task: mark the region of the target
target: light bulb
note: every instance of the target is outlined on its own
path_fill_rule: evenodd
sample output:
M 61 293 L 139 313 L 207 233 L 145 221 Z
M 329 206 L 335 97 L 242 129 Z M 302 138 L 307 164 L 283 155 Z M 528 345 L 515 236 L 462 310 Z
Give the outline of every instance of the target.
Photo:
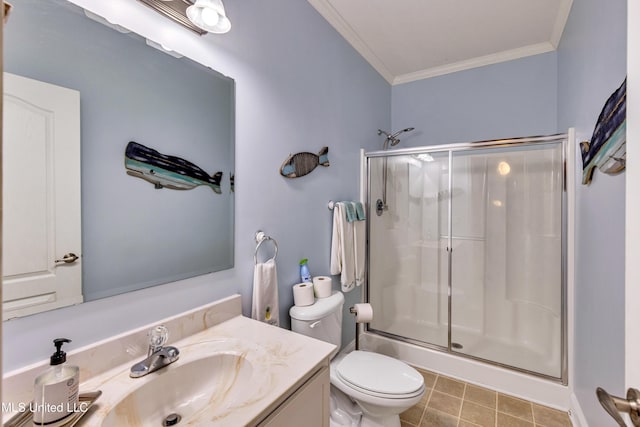
M 503 176 L 504 176 L 510 173 L 510 166 L 507 162 L 503 161 L 502 161 L 498 164 L 498 168 L 497 169 L 499 174 Z
M 206 7 L 202 8 L 201 15 L 202 21 L 203 21 L 205 25 L 212 27 L 216 25 L 217 24 L 219 20 L 219 16 L 217 12 L 210 8 Z

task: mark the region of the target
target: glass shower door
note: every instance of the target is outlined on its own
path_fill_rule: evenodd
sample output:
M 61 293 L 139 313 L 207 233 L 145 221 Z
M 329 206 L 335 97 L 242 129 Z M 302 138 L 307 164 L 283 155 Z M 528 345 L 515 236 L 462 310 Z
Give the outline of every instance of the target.
M 496 148 L 454 152 L 452 162 L 452 265 L 451 288 L 452 302 L 451 325 L 451 345 L 452 351 L 557 378 L 561 378 L 562 324 L 562 244 L 563 152 L 561 143 L 513 148 Z
M 436 153 L 410 154 L 369 158 L 369 239 L 368 252 L 369 274 L 368 299 L 374 310 L 374 318 L 368 328 L 380 333 L 442 347 L 448 347 L 449 302 L 448 297 L 448 259 L 446 234 L 448 229 L 449 152 Z M 379 216 L 376 212 L 376 204 L 387 206 Z M 386 186 L 386 200 L 381 200 Z M 387 170 L 385 183 L 383 170 Z

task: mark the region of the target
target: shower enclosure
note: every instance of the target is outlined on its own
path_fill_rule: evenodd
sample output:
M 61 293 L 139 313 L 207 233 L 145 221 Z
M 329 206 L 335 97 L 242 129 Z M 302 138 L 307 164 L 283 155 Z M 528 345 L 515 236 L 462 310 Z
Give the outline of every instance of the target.
M 567 378 L 565 247 L 565 156 L 566 134 L 551 136 L 434 146 L 366 153 L 369 229 L 367 298 L 376 314 L 368 327 L 369 332 L 550 379 L 566 384 Z M 376 202 L 386 190 L 386 210 L 376 216 Z

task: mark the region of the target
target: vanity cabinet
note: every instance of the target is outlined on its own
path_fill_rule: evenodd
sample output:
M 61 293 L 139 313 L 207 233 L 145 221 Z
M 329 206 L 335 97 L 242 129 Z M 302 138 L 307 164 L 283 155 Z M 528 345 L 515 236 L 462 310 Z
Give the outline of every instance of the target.
M 328 427 L 330 415 L 329 401 L 330 397 L 330 379 L 328 366 L 324 366 L 305 383 L 293 393 L 264 420 L 257 425 L 260 427 Z

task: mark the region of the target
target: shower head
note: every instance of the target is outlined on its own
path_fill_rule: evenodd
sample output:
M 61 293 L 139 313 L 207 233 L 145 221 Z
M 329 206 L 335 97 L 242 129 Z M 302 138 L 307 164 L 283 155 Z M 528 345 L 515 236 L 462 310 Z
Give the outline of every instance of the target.
M 412 131 L 416 128 L 412 127 L 408 127 L 410 128 L 406 128 L 397 132 L 390 136 L 393 138 L 394 138 L 399 135 L 403 133 Z
M 397 136 L 403 133 L 412 131 L 415 129 L 412 127 L 408 127 L 410 128 L 406 128 L 395 133 L 390 137 L 391 141 L 391 146 L 393 146 L 397 145 L 400 141 L 400 140 Z
M 378 135 L 385 134 L 386 138 L 383 145 L 383 150 L 387 149 L 388 145 L 394 146 L 398 144 L 400 140 L 397 136 L 405 132 L 409 132 L 414 130 L 416 128 L 412 127 L 410 127 L 399 131 L 393 134 L 390 134 L 382 130 L 378 129 Z

